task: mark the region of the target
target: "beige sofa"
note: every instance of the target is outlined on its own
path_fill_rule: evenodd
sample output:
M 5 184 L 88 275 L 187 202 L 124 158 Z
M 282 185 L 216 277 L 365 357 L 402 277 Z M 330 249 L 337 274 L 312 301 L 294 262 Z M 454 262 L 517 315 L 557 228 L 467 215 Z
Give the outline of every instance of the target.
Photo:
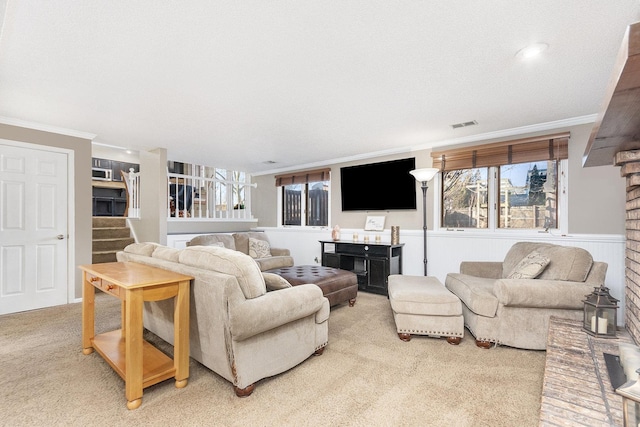
M 520 348 L 541 350 L 546 348 L 548 324 L 550 315 L 582 321 L 585 296 L 605 282 L 607 263 L 593 261 L 592 256 L 585 249 L 535 242 L 520 242 L 513 245 L 506 255 L 503 262 L 461 262 L 460 273 L 451 273 L 446 276 L 445 286 L 461 300 L 465 325 L 475 337 L 478 346 L 488 348 L 494 343 Z
M 287 371 L 314 354 L 321 354 L 328 341 L 329 303 L 318 286 L 309 284 L 292 287 L 278 276 L 262 273 L 253 259 L 240 252 L 216 246 L 194 246 L 180 250 L 152 243 L 134 243 L 117 253 L 117 261 L 130 261 L 153 266 L 193 276 L 190 295 L 190 356 L 232 383 L 238 396 L 248 396 L 253 391 L 255 383 L 261 379 Z M 144 327 L 173 345 L 173 300 L 144 303 Z M 265 277 L 270 281 L 281 282 L 282 289 L 267 292 Z
M 269 252 L 269 256 L 254 258 L 262 271 L 293 266 L 294 262 L 288 249 L 271 247 L 267 235 L 262 232 L 240 232 L 231 234 L 218 233 L 198 236 L 187 243 L 187 246 L 199 246 L 222 245 L 227 248 L 241 252 L 247 255 L 251 255 L 250 246 L 250 239 L 266 242 L 267 247 Z

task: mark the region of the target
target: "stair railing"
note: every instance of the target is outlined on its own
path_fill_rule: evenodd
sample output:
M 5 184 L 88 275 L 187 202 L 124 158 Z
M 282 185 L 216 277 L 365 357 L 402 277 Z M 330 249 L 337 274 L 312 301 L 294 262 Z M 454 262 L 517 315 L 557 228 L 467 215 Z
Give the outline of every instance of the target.
M 135 172 L 134 169 L 130 169 L 128 173 L 122 173 L 127 193 L 127 205 L 124 216 L 130 218 L 140 218 L 140 172 Z

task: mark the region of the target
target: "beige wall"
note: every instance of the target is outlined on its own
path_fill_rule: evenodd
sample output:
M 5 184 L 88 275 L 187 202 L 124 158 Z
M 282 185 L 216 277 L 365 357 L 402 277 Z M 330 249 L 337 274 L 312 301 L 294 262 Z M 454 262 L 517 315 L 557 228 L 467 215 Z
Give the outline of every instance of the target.
M 573 128 L 569 148 L 569 233 L 625 234 L 625 224 L 626 184 L 625 179 L 620 174 L 620 167 L 613 167 L 613 158 L 611 165 L 586 168 L 582 167 L 582 159 L 592 127 L 587 125 Z
M 4 139 L 72 150 L 74 154 L 74 165 L 75 181 L 74 185 L 75 207 L 75 223 L 70 225 L 70 229 L 73 228 L 75 237 L 75 265 L 91 264 L 92 242 L 92 198 L 91 175 L 91 141 L 88 139 L 4 124 L 0 124 L 0 138 Z M 76 269 L 74 280 L 75 298 L 82 298 L 82 283 L 80 270 Z
M 588 124 L 521 135 L 515 137 L 487 140 L 465 145 L 474 145 L 567 131 L 572 132 L 569 144 L 569 174 L 568 178 L 569 194 L 568 206 L 569 214 L 569 233 L 602 234 L 625 234 L 625 180 L 620 177 L 618 168 L 607 166 L 588 168 L 582 168 L 582 158 L 592 126 Z M 331 165 L 331 226 L 337 224 L 344 228 L 363 228 L 367 214 L 386 215 L 385 230 L 392 225 L 398 225 L 403 229 L 422 229 L 422 191 L 416 182 L 417 210 L 408 211 L 356 212 L 341 212 L 340 167 L 411 157 L 416 157 L 416 168 L 431 167 L 430 149 L 387 156 L 372 158 L 355 162 L 338 163 Z M 258 186 L 251 195 L 254 211 L 259 220 L 258 227 L 277 227 L 277 213 L 276 194 L 274 190 L 274 174 L 253 177 Z M 432 182 L 428 190 L 428 229 L 434 229 L 433 202 L 437 196 Z M 437 150 L 446 149 L 439 146 Z

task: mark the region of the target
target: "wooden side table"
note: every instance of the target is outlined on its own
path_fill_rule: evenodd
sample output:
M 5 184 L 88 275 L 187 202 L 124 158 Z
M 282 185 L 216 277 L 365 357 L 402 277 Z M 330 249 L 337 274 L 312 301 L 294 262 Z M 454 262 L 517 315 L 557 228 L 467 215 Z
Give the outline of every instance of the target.
M 170 378 L 175 378 L 175 387 L 182 388 L 187 385 L 189 373 L 189 285 L 193 277 L 133 262 L 113 262 L 79 266 L 83 273 L 82 332 L 83 354 L 91 354 L 95 349 L 124 380 L 127 409 L 137 409 L 142 403 L 143 389 Z M 162 300 L 175 297 L 174 314 L 174 356 L 173 360 L 143 339 L 143 302 Z M 95 287 L 122 300 L 122 329 L 95 335 Z

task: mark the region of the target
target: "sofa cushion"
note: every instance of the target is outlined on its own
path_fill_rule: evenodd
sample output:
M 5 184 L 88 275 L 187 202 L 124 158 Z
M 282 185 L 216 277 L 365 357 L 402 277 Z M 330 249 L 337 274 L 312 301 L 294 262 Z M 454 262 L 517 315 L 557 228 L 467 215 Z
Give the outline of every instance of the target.
M 216 271 L 235 276 L 246 299 L 250 299 L 266 294 L 266 285 L 260 269 L 255 261 L 249 256 L 234 250 L 213 246 L 190 246 L 180 251 L 179 261 L 183 264 L 204 269 Z
M 289 282 L 278 274 L 263 272 L 263 275 L 267 289 L 268 291 L 272 291 L 277 290 L 288 288 L 292 286 Z
M 532 252 L 550 244 L 537 242 L 517 242 L 511 246 L 504 259 L 501 278 L 506 278 L 525 257 Z
M 590 253 L 582 248 L 562 246 L 550 246 L 538 249 L 538 252 L 546 256 L 551 260 L 548 266 L 538 277 L 538 279 L 553 280 L 559 280 L 579 282 L 585 282 L 593 263 L 593 259 Z
M 507 277 L 509 279 L 530 279 L 535 278 L 542 273 L 542 272 L 549 263 L 550 259 L 544 255 L 541 254 L 537 251 L 533 251 L 520 261 Z
M 133 243 L 126 246 L 123 250 L 129 253 L 140 255 L 151 257 L 156 248 L 160 246 L 158 243 L 150 242 L 146 242 L 144 243 Z
M 216 233 L 214 234 L 210 234 L 197 236 L 192 239 L 187 244 L 187 246 L 220 246 L 235 250 L 235 240 L 232 235 L 228 234 L 220 233 Z
M 265 233 L 263 232 L 248 232 L 233 233 L 233 237 L 235 242 L 235 248 L 236 250 L 248 255 L 249 253 L 249 238 L 259 239 L 260 240 L 269 241 Z
M 180 251 L 179 249 L 162 246 L 157 246 L 155 250 L 153 251 L 152 256 L 153 258 L 157 258 L 173 262 L 179 262 L 179 255 Z
M 487 317 L 494 317 L 497 311 L 498 305 L 498 300 L 493 291 L 493 286 L 496 280 L 492 278 L 483 278 L 457 273 L 449 273 L 446 278 L 445 282 L 445 286 L 463 302 L 465 306 L 475 313 Z
M 271 256 L 270 247 L 269 242 L 264 240 L 256 239 L 250 237 L 248 243 L 249 241 L 249 256 L 255 259 L 260 258 L 266 258 Z
M 550 259 L 549 264 L 538 277 L 540 279 L 573 281 L 584 282 L 590 270 L 593 263 L 593 259 L 590 253 L 582 248 L 565 246 L 546 243 L 534 242 L 518 242 L 513 245 L 505 257 L 503 265 L 503 278 L 506 278 L 519 262 L 528 254 L 535 250 Z

